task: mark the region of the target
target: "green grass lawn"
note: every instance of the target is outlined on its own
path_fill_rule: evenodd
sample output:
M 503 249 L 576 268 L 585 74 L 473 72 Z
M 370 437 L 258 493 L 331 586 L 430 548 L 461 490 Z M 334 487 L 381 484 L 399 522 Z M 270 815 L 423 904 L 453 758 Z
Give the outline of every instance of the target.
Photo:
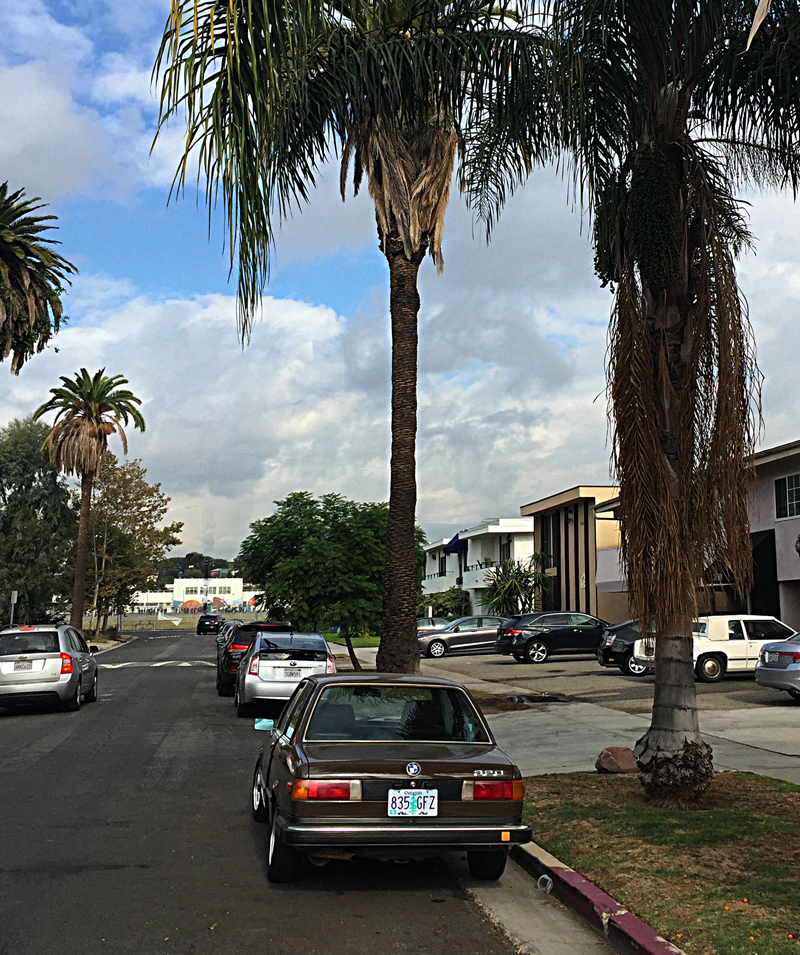
M 684 812 L 658 810 L 646 804 L 636 776 L 576 773 L 533 777 L 526 780 L 525 821 L 532 826 L 534 840 L 615 898 L 689 955 L 800 955 L 800 786 L 748 773 L 718 773 L 699 810 Z
M 380 638 L 371 636 L 366 638 L 356 637 L 352 637 L 352 645 L 357 648 L 360 647 L 378 647 L 380 642 Z M 344 638 L 337 633 L 331 632 L 322 632 L 328 643 L 337 644 L 342 646 L 346 646 Z

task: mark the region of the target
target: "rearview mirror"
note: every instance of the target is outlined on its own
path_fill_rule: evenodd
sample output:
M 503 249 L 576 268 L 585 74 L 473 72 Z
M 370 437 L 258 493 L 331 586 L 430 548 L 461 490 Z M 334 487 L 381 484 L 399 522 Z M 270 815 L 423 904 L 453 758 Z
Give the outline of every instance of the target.
M 254 728 L 257 730 L 272 731 L 274 725 L 274 721 L 270 719 L 262 718 L 255 719 Z

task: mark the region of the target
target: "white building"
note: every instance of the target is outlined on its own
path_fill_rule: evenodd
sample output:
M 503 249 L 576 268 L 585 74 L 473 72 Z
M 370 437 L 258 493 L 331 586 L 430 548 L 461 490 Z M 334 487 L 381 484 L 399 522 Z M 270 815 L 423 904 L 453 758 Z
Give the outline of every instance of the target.
M 244 608 L 250 606 L 250 601 L 258 592 L 249 586 L 245 587 L 243 578 L 230 578 L 213 577 L 209 578 L 176 578 L 161 591 L 136 593 L 132 605 L 133 610 L 177 611 L 187 603 L 191 609 L 199 609 L 194 604 L 211 609 Z
M 479 614 L 485 609 L 483 601 L 487 587 L 486 571 L 504 560 L 527 561 L 534 552 L 534 517 L 512 518 L 491 518 L 458 532 L 450 541 L 445 539 L 427 545 L 425 549 L 427 554 L 426 573 L 423 582 L 423 594 L 431 594 L 445 591 L 454 586 L 459 586 L 469 593 L 472 603 L 472 613 Z

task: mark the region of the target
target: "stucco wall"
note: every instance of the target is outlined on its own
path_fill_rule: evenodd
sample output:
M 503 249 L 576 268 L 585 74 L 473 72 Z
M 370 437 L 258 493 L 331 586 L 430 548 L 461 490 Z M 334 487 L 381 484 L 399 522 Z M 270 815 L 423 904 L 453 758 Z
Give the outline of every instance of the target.
M 800 517 L 777 519 L 775 515 L 775 494 L 774 483 L 776 478 L 800 473 L 800 453 L 757 467 L 757 479 L 748 496 L 748 509 L 752 531 L 774 529 L 775 534 L 777 565 L 777 576 L 779 581 L 800 580 L 800 557 L 795 548 L 795 543 L 800 533 Z

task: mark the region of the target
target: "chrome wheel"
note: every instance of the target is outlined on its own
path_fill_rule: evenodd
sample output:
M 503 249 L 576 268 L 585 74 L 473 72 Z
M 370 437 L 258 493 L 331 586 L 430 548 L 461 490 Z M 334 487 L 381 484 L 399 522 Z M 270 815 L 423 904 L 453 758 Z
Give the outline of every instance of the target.
M 435 640 L 430 643 L 428 649 L 428 656 L 435 658 L 441 658 L 447 651 L 446 645 L 440 640 Z
M 550 653 L 548 645 L 543 640 L 535 639 L 526 644 L 525 650 L 525 657 L 529 662 L 538 664 L 546 662 Z
M 724 672 L 724 668 L 721 660 L 715 656 L 707 656 L 700 659 L 697 665 L 696 672 L 698 677 L 701 681 L 710 683 L 719 681 Z
M 620 668 L 625 674 L 633 676 L 641 676 L 647 673 L 650 668 L 646 665 L 638 662 L 630 655 L 628 655 Z

